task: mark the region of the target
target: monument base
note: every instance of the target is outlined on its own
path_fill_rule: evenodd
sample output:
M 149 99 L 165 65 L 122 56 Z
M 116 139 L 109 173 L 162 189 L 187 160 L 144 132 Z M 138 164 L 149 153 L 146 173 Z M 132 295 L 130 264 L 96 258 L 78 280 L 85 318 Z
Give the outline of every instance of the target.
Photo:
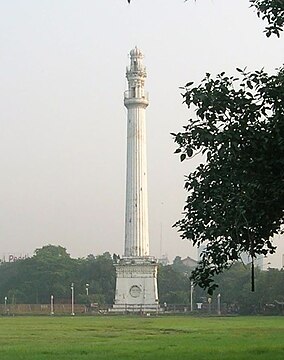
M 143 258 L 141 257 L 133 257 L 129 258 L 122 258 L 116 266 L 116 288 L 114 304 L 111 311 L 116 312 L 151 313 L 159 311 L 159 307 L 157 283 L 157 263 L 155 259 L 150 257 Z

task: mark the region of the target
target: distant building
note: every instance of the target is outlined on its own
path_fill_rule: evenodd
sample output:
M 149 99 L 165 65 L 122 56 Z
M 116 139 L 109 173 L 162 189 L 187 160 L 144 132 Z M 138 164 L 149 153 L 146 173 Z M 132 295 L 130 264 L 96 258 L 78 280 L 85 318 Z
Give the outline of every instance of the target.
M 169 265 L 169 260 L 167 256 L 168 255 L 162 255 L 161 258 L 160 258 L 157 260 L 159 264 L 163 265 L 164 266 Z
M 198 261 L 195 260 L 188 256 L 189 257 L 185 257 L 187 258 L 181 260 L 181 262 L 182 262 L 184 266 L 191 268 L 195 268 L 198 264 Z

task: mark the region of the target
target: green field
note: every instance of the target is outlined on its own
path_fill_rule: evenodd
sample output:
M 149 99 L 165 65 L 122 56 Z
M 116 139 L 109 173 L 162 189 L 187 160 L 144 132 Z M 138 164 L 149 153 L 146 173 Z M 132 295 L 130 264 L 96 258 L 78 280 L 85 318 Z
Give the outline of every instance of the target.
M 8 360 L 75 359 L 156 359 L 192 359 L 217 360 L 221 359 L 236 360 L 249 359 L 284 360 L 284 317 L 214 317 L 204 318 L 180 316 L 156 317 L 109 316 L 79 317 L 0 317 L 0 360 Z

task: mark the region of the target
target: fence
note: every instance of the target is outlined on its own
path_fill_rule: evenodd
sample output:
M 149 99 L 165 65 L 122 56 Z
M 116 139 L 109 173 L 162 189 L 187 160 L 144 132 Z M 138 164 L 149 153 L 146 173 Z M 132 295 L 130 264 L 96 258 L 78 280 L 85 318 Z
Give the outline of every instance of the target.
M 241 309 L 237 306 L 222 304 L 219 310 L 214 304 L 203 304 L 200 306 L 196 306 L 199 304 L 194 304 L 192 312 L 190 305 L 186 304 L 185 305 L 177 304 L 161 304 L 157 312 L 161 315 L 165 314 L 176 314 L 215 315 L 249 314 L 280 315 L 284 315 L 284 302 L 275 302 L 271 304 L 266 304 L 263 306 L 256 306 L 252 308 L 245 308 Z M 51 304 L 0 304 L 0 316 L 27 315 L 51 315 Z M 113 314 L 117 311 L 111 311 L 113 305 L 104 305 L 92 304 L 88 306 L 81 304 L 74 304 L 74 313 L 77 315 L 85 315 L 106 314 L 108 313 Z M 72 307 L 71 304 L 60 304 L 54 304 L 53 311 L 54 315 L 71 315 L 72 311 Z M 132 308 L 128 308 L 123 312 L 119 311 L 119 313 L 131 314 L 135 312 Z
M 5 315 L 47 315 L 51 314 L 51 305 L 49 304 L 7 304 L 6 306 L 2 304 L 0 307 L 0 314 Z M 71 314 L 72 310 L 71 304 L 54 304 L 53 310 L 54 314 L 60 315 L 64 315 Z M 84 305 L 76 304 L 74 306 L 74 313 L 79 314 L 84 314 L 88 312 L 88 308 Z

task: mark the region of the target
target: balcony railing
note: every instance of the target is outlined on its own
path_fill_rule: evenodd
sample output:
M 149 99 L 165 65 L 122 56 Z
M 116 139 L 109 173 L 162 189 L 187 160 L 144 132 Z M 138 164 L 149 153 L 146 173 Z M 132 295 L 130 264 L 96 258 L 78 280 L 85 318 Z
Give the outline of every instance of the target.
M 149 96 L 148 92 L 142 91 L 137 91 L 135 92 L 131 90 L 128 90 L 124 92 L 124 100 L 143 100 L 148 102 L 149 100 Z

